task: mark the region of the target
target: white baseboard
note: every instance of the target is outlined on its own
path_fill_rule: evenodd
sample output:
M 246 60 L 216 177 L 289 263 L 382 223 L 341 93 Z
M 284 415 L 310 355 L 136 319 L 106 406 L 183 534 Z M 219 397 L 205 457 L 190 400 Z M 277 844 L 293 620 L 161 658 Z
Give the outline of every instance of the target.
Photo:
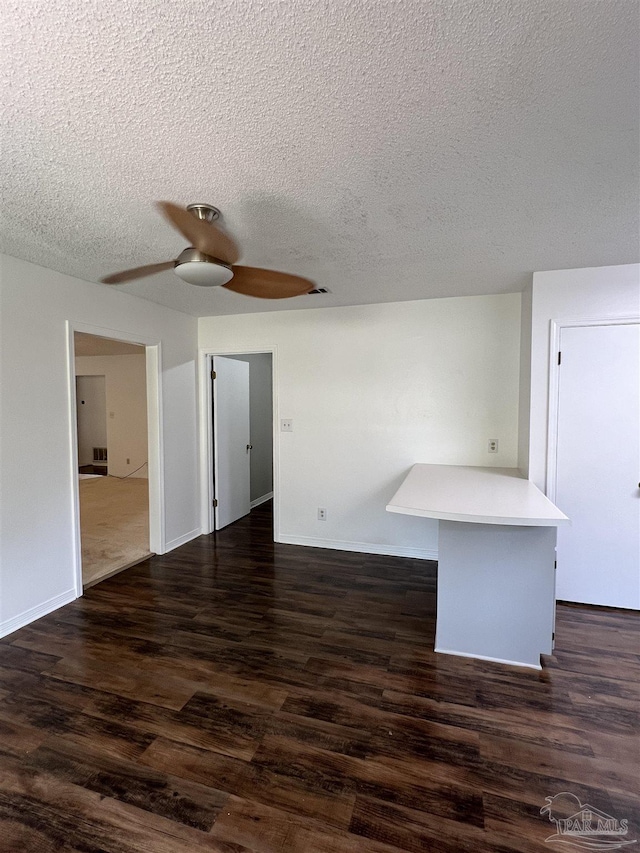
M 12 618 L 0 623 L 0 637 L 4 637 L 61 607 L 73 601 L 77 598 L 75 589 L 70 589 L 46 601 L 31 608 Z
M 536 670 L 541 670 L 542 668 L 541 664 L 527 663 L 483 655 L 477 655 L 464 652 L 454 651 L 435 647 L 434 651 L 440 654 L 443 654 L 486 661 L 513 666 L 526 668 Z
M 251 509 L 252 509 L 264 503 L 273 498 L 273 491 L 268 493 L 252 501 L 251 501 L 250 505 Z
M 413 548 L 408 547 L 337 540 L 300 536 L 280 535 L 276 541 L 284 544 L 288 544 L 364 553 L 386 556 L 394 556 L 433 561 L 438 559 L 437 550 Z
M 165 543 L 165 549 L 163 553 L 167 553 L 196 538 L 202 534 L 202 528 L 196 528 L 189 532 Z

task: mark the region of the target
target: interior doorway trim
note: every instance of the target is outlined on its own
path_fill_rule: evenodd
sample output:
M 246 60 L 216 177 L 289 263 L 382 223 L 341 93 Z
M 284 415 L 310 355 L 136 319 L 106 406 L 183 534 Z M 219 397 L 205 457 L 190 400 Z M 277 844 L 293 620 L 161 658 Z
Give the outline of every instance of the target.
M 78 448 L 76 422 L 75 354 L 74 333 L 78 332 L 144 346 L 146 358 L 148 473 L 150 551 L 159 554 L 165 553 L 164 473 L 162 421 L 161 342 L 146 335 L 74 322 L 66 321 L 67 338 L 68 402 L 68 419 L 71 454 L 72 514 L 75 591 L 77 597 L 83 595 L 81 545 L 79 483 L 78 476 Z
M 550 320 L 549 379 L 549 407 L 547 437 L 546 494 L 551 501 L 555 503 L 557 488 L 557 459 L 558 437 L 559 395 L 559 375 L 558 354 L 561 349 L 561 333 L 564 328 L 586 327 L 616 325 L 627 325 L 640 323 L 640 316 L 628 316 L 588 319 L 562 320 Z
M 272 354 L 272 409 L 273 477 L 273 535 L 275 543 L 279 541 L 279 528 L 280 462 L 277 424 L 279 420 L 277 385 L 277 345 L 256 348 L 243 348 L 219 350 L 209 348 L 200 350 L 198 362 L 200 419 L 201 493 L 201 514 L 202 534 L 214 533 L 215 525 L 213 506 L 213 463 L 214 457 L 212 413 L 212 395 L 211 380 L 212 360 L 214 356 L 232 356 L 262 354 Z

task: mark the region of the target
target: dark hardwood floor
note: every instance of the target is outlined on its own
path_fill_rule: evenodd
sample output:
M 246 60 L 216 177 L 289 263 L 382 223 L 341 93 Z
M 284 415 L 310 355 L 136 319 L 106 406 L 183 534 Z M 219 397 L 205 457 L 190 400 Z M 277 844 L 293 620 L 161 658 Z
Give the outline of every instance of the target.
M 419 561 L 273 544 L 268 504 L 218 534 L 200 538 L 163 557 L 155 557 L 88 590 L 83 598 L 0 641 L 0 850 L 15 853 L 70 851 L 121 853 L 398 853 L 402 851 L 529 853 L 566 849 L 564 843 L 544 843 L 556 828 L 540 810 L 546 799 L 564 791 L 630 825 L 625 840 L 640 839 L 638 709 L 640 669 L 638 614 L 570 606 L 558 607 L 556 652 L 539 672 L 433 654 L 436 565 Z

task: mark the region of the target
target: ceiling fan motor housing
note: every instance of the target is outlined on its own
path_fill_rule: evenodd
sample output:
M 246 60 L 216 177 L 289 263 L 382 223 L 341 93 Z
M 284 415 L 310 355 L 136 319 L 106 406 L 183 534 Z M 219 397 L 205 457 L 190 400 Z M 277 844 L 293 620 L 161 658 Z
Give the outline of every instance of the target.
M 204 203 L 195 203 L 187 206 L 186 209 L 194 215 L 198 219 L 210 222 L 214 222 L 220 218 L 221 214 L 219 209 L 211 205 Z
M 223 286 L 233 278 L 233 272 L 231 266 L 217 259 L 207 255 L 192 247 L 191 247 L 184 250 L 175 261 L 174 272 L 183 280 L 193 285 L 208 287 Z

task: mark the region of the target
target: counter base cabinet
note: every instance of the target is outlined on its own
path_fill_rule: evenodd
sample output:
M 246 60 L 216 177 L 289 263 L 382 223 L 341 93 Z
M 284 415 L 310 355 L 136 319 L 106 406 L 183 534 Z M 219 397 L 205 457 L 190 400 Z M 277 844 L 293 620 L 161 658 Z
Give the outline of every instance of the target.
M 555 609 L 555 590 L 556 528 L 439 521 L 437 614 L 435 651 L 541 669 L 540 655 L 552 653 Z

